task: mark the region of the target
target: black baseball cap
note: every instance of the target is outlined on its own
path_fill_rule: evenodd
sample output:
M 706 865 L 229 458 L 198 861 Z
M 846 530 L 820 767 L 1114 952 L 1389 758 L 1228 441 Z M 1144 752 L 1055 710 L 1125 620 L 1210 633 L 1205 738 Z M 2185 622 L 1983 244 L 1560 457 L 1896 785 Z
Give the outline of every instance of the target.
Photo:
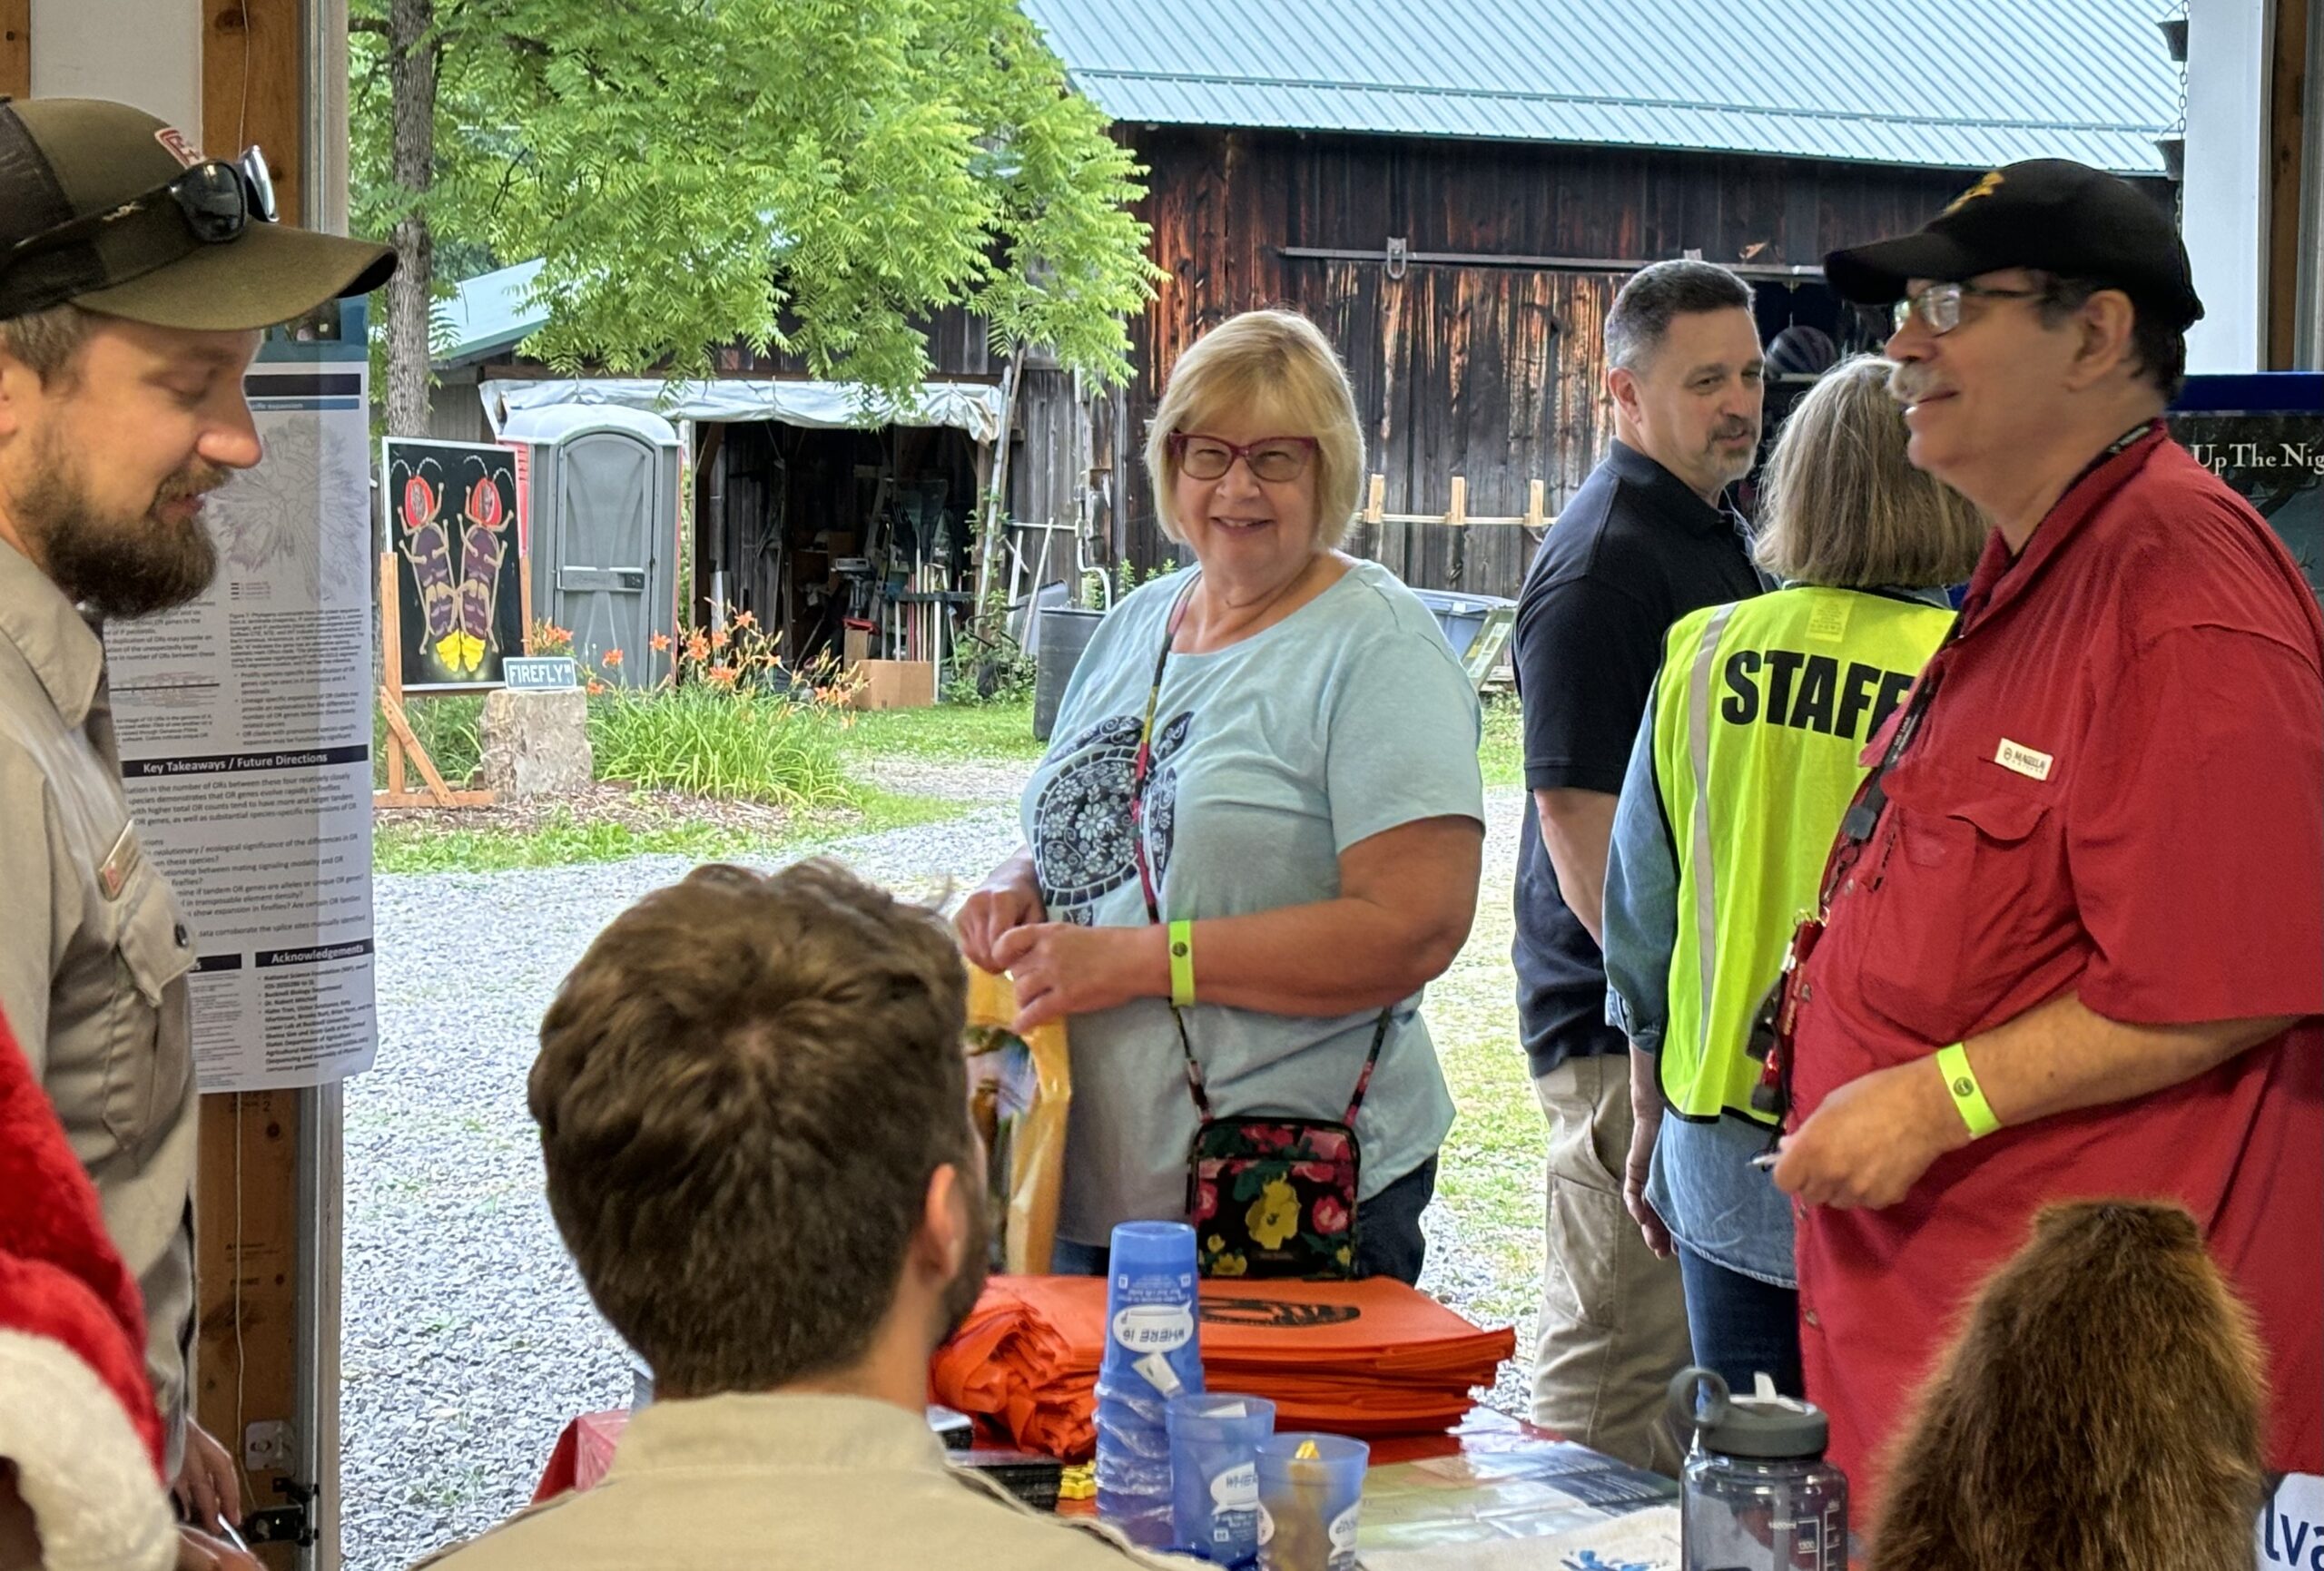
M 1825 258 L 1826 279 L 1843 298 L 1864 304 L 1889 304 L 1905 297 L 1908 279 L 1956 281 L 2010 268 L 2032 269 L 2121 289 L 2140 307 L 2181 328 L 2203 317 L 2203 307 L 2193 288 L 2186 250 L 2170 213 L 2153 199 L 2117 176 L 2070 161 L 2047 159 L 2017 162 L 1985 174 L 1916 233 L 1831 252 Z
M 212 184 L 224 186 L 229 238 L 204 240 L 175 200 L 155 196 L 207 163 L 184 135 L 142 110 L 110 101 L 56 98 L 0 103 L 0 319 L 17 317 L 69 301 L 94 311 L 156 325 L 210 330 L 259 329 L 304 315 L 329 299 L 365 294 L 387 281 L 397 263 L 390 248 L 266 221 L 255 210 L 233 224 L 235 177 L 212 167 Z M 101 215 L 106 220 L 10 257 L 18 242 Z M 259 192 L 244 184 L 243 206 L 256 207 Z

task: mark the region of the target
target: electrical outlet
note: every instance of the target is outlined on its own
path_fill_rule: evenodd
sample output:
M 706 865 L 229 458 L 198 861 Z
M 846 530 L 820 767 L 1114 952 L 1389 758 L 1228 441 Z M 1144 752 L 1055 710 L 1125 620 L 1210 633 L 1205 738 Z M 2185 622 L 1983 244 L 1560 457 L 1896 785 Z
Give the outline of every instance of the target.
M 244 1429 L 243 1465 L 251 1471 L 285 1471 L 292 1468 L 294 1438 L 293 1428 L 287 1420 L 252 1422 Z

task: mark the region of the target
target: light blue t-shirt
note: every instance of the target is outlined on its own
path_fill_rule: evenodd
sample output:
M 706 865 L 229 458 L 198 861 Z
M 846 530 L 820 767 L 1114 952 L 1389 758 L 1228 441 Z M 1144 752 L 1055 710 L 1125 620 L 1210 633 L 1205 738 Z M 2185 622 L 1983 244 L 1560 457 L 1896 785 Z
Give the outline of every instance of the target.
M 1144 827 L 1165 921 L 1250 915 L 1338 897 L 1340 852 L 1390 828 L 1446 815 L 1482 820 L 1479 710 L 1473 689 L 1428 610 L 1384 566 L 1358 562 L 1320 595 L 1276 624 L 1221 651 L 1170 655 L 1160 694 Z M 1128 800 L 1136 744 L 1170 611 L 1191 577 L 1184 572 L 1138 588 L 1101 622 L 1067 688 L 1049 750 L 1023 794 L 1023 820 L 1049 919 L 1098 926 L 1145 926 L 1149 920 L 1133 856 Z M 1059 1236 L 1102 1246 L 1117 1222 L 1183 1218 L 1187 1153 L 1197 1121 L 1167 1000 L 1148 997 L 1068 1021 L 1073 1085 Z M 1375 1010 L 1332 1017 L 1289 1016 L 1197 1003 L 1186 1016 L 1216 1117 L 1273 1113 L 1333 1121 L 1344 1115 L 1378 1017 Z M 1409 1173 L 1435 1153 L 1452 1121 L 1452 1107 L 1415 994 L 1397 1006 L 1358 1124 L 1364 1197 Z

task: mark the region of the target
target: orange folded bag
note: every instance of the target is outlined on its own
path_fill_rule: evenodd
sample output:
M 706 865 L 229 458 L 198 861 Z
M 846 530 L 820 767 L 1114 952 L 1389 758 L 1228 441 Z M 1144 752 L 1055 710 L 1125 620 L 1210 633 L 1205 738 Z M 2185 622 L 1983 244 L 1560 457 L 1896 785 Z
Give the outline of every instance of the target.
M 1279 1429 L 1313 1429 L 1359 1436 L 1438 1432 L 1457 1424 L 1472 1407 L 1471 1388 L 1492 1384 L 1500 1363 L 1515 1350 L 1512 1330 L 1481 1330 L 1427 1296 L 1393 1280 L 1202 1283 L 1201 1346 L 1207 1388 L 1275 1400 Z M 1089 1277 L 998 1278 L 931 1367 L 933 1400 L 995 1420 L 1022 1447 L 1070 1459 L 1087 1457 L 1094 1445 L 1094 1382 L 1104 1353 L 1106 1281 Z

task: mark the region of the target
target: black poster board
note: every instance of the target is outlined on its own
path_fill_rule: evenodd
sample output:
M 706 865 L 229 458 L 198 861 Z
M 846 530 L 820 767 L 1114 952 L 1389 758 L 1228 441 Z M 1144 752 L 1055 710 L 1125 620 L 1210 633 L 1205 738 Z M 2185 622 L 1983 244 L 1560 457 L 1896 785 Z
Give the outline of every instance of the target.
M 525 651 L 515 452 L 500 446 L 389 437 L 382 441 L 383 551 L 395 556 L 399 647 L 393 651 L 404 692 L 480 690 L 502 685 L 501 661 Z
M 2196 458 L 2247 499 L 2285 542 L 2313 589 L 2324 598 L 2324 373 L 2275 373 L 2252 375 L 2191 377 L 2169 417 L 2172 434 Z

